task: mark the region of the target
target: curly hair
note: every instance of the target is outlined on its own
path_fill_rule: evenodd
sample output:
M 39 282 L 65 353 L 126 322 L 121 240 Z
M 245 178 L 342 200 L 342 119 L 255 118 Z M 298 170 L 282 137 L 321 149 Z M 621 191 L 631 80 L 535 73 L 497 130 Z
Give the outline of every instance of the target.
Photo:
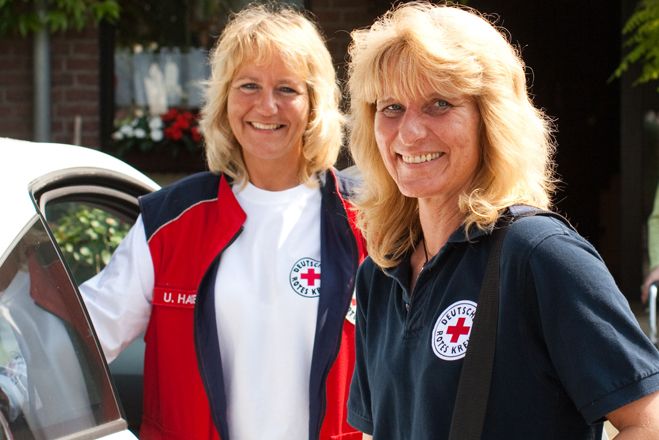
M 443 6 L 422 2 L 413 2 L 397 6 L 380 17 L 370 28 L 353 31 L 349 55 L 349 83 L 351 117 L 350 146 L 355 163 L 362 173 L 364 183 L 357 201 L 358 221 L 368 243 L 369 254 L 381 267 L 393 267 L 421 238 L 417 199 L 402 195 L 386 169 L 377 147 L 374 130 L 375 102 L 387 92 L 397 96 L 418 96 L 429 87 L 446 96 L 465 95 L 476 102 L 481 117 L 480 134 L 481 159 L 471 186 L 460 196 L 459 206 L 467 232 L 472 227 L 491 229 L 505 207 L 515 204 L 527 204 L 546 209 L 556 185 L 553 157 L 555 149 L 551 120 L 539 109 L 534 106 L 527 90 L 524 62 L 503 33 L 477 11 L 462 6 Z

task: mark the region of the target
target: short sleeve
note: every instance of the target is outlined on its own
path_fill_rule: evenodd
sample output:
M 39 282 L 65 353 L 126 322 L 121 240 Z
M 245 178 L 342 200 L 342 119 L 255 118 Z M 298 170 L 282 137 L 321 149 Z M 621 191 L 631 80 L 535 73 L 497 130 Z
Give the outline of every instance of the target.
M 535 286 L 541 328 L 550 357 L 560 381 L 577 408 L 590 424 L 602 419 L 606 414 L 659 388 L 659 353 L 640 328 L 626 300 L 603 262 L 593 247 L 577 234 L 571 231 L 547 236 L 535 246 L 530 257 L 529 282 Z

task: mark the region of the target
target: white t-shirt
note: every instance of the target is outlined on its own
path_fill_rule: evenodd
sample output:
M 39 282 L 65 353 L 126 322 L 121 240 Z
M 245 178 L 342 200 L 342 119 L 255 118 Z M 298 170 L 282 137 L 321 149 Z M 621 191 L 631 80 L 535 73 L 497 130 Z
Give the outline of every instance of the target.
M 234 193 L 248 216 L 243 231 L 221 257 L 215 289 L 216 314 L 227 402 L 227 414 L 230 437 L 235 440 L 272 439 L 308 439 L 309 405 L 309 378 L 315 331 L 320 281 L 320 213 L 321 195 L 318 189 L 302 185 L 283 191 L 269 192 L 248 184 L 243 190 L 234 187 Z

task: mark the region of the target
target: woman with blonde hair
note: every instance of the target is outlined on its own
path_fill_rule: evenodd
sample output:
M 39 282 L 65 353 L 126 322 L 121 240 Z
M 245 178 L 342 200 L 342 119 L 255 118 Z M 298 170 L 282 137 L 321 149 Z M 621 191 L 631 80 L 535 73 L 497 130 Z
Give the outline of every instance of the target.
M 499 296 L 491 377 L 486 393 L 482 439 L 594 439 L 602 436 L 602 422 L 606 417 L 621 431 L 620 438 L 658 438 L 659 428 L 659 353 L 643 334 L 625 300 L 594 248 L 557 215 L 547 212 L 555 185 L 551 120 L 533 104 L 527 91 L 524 62 L 502 32 L 474 9 L 414 2 L 396 6 L 367 29 L 353 31 L 350 51 L 351 151 L 365 181 L 357 199 L 358 223 L 368 243 L 369 254 L 357 276 L 357 359 L 349 400 L 349 423 L 375 439 L 430 439 L 467 438 L 451 427 L 458 385 L 474 324 L 480 325 L 478 312 L 487 310 L 479 295 L 495 238 L 502 237 L 500 256 L 493 265 L 500 281 L 492 283 Z
M 81 288 L 109 360 L 142 331 L 146 330 L 144 414 L 140 439 L 350 439 L 361 435 L 346 423 L 346 402 L 354 359 L 354 324 L 345 319 L 352 299 L 355 272 L 365 250 L 345 198 L 350 183 L 331 168 L 341 148 L 343 117 L 338 107 L 340 95 L 331 58 L 320 33 L 312 21 L 291 7 L 271 5 L 251 5 L 232 16 L 210 56 L 211 70 L 201 122 L 210 172 L 193 175 L 141 199 L 141 216 L 104 271 Z

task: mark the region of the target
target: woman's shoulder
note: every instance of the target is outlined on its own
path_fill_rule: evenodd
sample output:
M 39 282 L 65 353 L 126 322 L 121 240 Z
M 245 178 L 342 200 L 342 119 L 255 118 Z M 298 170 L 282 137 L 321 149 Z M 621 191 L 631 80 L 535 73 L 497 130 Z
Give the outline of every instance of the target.
M 590 242 L 580 235 L 576 229 L 563 217 L 549 213 L 539 213 L 532 215 L 526 215 L 516 218 L 510 225 L 506 235 L 503 252 L 511 253 L 519 257 L 537 255 L 560 257 L 577 249 L 585 250 L 589 254 L 599 257 L 598 253 Z
M 509 234 L 528 239 L 542 239 L 551 235 L 569 235 L 577 232 L 569 223 L 567 219 L 557 214 L 547 211 L 537 211 L 514 217 L 513 218 L 509 227 Z
M 159 190 L 141 197 L 140 199 L 141 205 L 148 205 L 178 202 L 183 203 L 199 198 L 203 199 L 216 197 L 219 185 L 220 175 L 209 172 L 199 172 L 183 178 L 165 186 Z
M 139 201 L 147 232 L 177 217 L 186 210 L 202 201 L 216 199 L 218 194 L 220 175 L 207 172 L 201 172 L 186 177 L 162 188 L 155 192 L 140 197 Z

